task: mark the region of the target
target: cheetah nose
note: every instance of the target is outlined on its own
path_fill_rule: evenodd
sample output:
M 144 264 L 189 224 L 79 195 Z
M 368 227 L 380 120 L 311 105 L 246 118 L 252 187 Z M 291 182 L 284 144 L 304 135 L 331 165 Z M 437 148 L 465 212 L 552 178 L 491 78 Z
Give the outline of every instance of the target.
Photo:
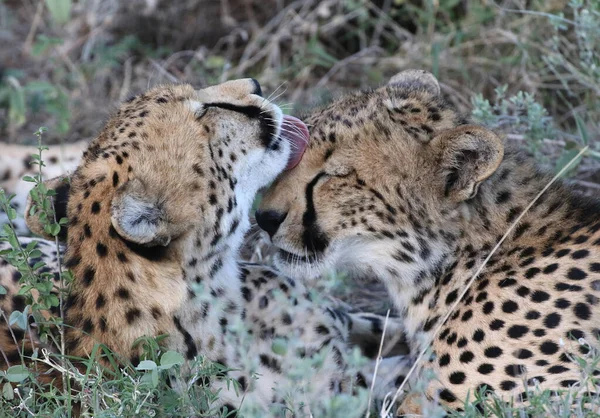
M 287 213 L 280 213 L 276 211 L 269 210 L 265 211 L 257 210 L 255 216 L 257 222 L 261 229 L 267 232 L 271 238 L 275 235 L 279 227 L 283 222 L 287 216 Z

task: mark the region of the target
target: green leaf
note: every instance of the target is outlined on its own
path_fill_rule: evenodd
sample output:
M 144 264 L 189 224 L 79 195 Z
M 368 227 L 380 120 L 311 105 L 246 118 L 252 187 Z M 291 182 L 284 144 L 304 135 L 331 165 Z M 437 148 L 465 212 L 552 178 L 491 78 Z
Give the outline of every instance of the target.
M 1 285 L 0 286 L 0 295 L 6 295 L 7 293 L 7 292 L 6 288 Z
M 13 400 L 14 398 L 14 393 L 12 387 L 13 386 L 9 383 L 7 382 L 3 385 L 2 394 L 3 392 L 3 397 L 8 400 Z
M 29 253 L 29 257 L 32 258 L 38 258 L 42 256 L 42 252 L 40 250 L 36 249 L 35 249 Z
M 25 313 L 18 311 L 13 311 L 10 316 L 9 319 L 9 325 L 11 326 L 16 324 L 17 326 L 23 330 L 27 330 L 27 316 Z
M 40 261 L 36 263 L 35 263 L 33 267 L 31 268 L 34 270 L 38 270 L 40 268 L 45 266 L 46 265 L 44 261 Z
M 168 369 L 176 365 L 180 365 L 184 363 L 184 358 L 181 354 L 174 351 L 167 351 L 161 356 L 160 363 L 161 369 Z
M 271 348 L 274 353 L 280 355 L 285 355 L 287 352 L 287 345 L 284 339 L 278 338 L 273 341 L 272 346 Z
M 58 24 L 65 24 L 69 22 L 71 15 L 72 4 L 72 0 L 46 0 L 46 4 L 53 20 Z
M 580 134 L 584 145 L 587 145 L 589 142 L 589 138 L 587 132 L 587 130 L 583 121 L 577 116 L 575 116 L 576 123 Z
M 8 368 L 6 372 L 6 377 L 8 381 L 14 383 L 18 383 L 24 381 L 30 375 L 28 370 L 25 366 L 21 365 L 16 365 Z
M 24 179 L 22 180 L 26 182 L 35 183 L 36 181 L 36 179 L 31 176 L 25 176 L 21 179 Z
M 11 124 L 17 127 L 21 127 L 25 123 L 26 119 L 26 114 L 25 95 L 23 89 L 18 83 L 15 79 L 11 84 L 13 88 L 9 92 L 9 107 L 8 118 Z M 10 80 L 13 77 L 9 77 Z
M 558 172 L 562 169 L 579 153 L 580 149 L 571 149 L 566 152 L 557 160 L 556 165 L 556 171 Z M 568 176 L 578 165 L 581 161 L 582 157 L 580 156 L 571 166 L 564 174 L 564 176 Z
M 155 362 L 151 360 L 144 360 L 140 362 L 138 366 L 136 366 L 136 370 L 156 370 L 157 368 L 157 366 Z

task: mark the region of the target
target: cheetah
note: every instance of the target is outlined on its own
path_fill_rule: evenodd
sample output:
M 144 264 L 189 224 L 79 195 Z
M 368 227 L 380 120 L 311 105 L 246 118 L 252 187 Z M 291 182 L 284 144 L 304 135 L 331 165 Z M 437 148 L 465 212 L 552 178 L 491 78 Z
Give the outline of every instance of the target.
M 490 391 L 505 399 L 524 400 L 528 390 L 539 384 L 541 389 L 560 390 L 577 387 L 581 369 L 570 359 L 600 347 L 600 201 L 577 195 L 560 181 L 552 185 L 522 218 L 486 264 L 462 299 L 461 292 L 499 241 L 532 200 L 549 183 L 551 176 L 540 171 L 531 158 L 505 144 L 497 134 L 473 124 L 443 100 L 438 82 L 430 73 L 413 69 L 394 76 L 388 84 L 376 90 L 350 94 L 304 118 L 311 129 L 311 141 L 299 165 L 281 174 L 267 191 L 255 216 L 278 250 L 275 263 L 280 270 L 295 278 L 317 277 L 330 269 L 357 274 L 371 274 L 384 282 L 399 311 L 413 359 L 432 341 L 433 358 L 427 358 L 422 369 L 438 377 L 427 386 L 426 397 L 440 400 L 447 408 L 460 409 L 469 395 L 472 400 L 477 390 Z M 419 404 L 407 397 L 399 410 L 404 413 L 421 413 Z M 456 308 L 444 324 L 444 317 L 455 303 Z
M 15 194 L 11 202 L 13 208 L 20 214 L 24 212 L 28 194 L 34 184 L 23 181 L 23 177 L 27 175 L 31 176 L 37 174 L 39 167 L 32 164 L 32 155 L 38 152 L 36 146 L 30 146 L 6 144 L 0 144 L 0 188 L 4 190 L 7 195 Z M 44 175 L 48 178 L 54 178 L 65 174 L 74 171 L 80 160 L 82 153 L 90 141 L 82 140 L 70 144 L 49 146 L 47 150 L 43 151 L 44 166 Z M 15 231 L 20 235 L 27 235 L 29 231 L 22 216 L 12 221 Z M 0 210 L 0 225 L 5 224 L 8 220 L 5 213 Z
M 163 348 L 181 352 L 189 362 L 201 355 L 230 369 L 228 376 L 238 381 L 241 392 L 219 380 L 212 383 L 220 391 L 219 402 L 231 410 L 242 404 L 281 416 L 284 410 L 297 412 L 294 416 L 308 416 L 311 403 L 354 388 L 345 360 L 350 336 L 381 332 L 381 318 L 373 315 L 350 314 L 325 304 L 315 304 L 304 284 L 282 276 L 269 267 L 239 261 L 237 254 L 249 224 L 249 214 L 256 192 L 284 169 L 298 163 L 308 132 L 302 121 L 283 115 L 278 107 L 263 98 L 257 81 L 245 78 L 198 90 L 189 85 L 161 86 L 126 101 L 87 148 L 69 183 L 60 179 L 48 182 L 64 199 L 54 202 L 59 213 L 66 212 L 67 217 L 65 263 L 75 276 L 66 302 L 65 337 L 67 355 L 86 358 L 100 342 L 134 366 L 139 362 L 141 350 L 133 344 L 139 337 L 167 335 Z M 6 367 L 23 355 L 28 358 L 40 343 L 15 327 L 0 332 L 0 346 L 6 355 L 0 358 L 0 367 Z M 0 301 L 5 312 L 23 308 L 24 300 L 17 293 L 19 276 L 3 261 L 0 283 L 10 291 Z M 299 356 L 307 358 L 322 356 L 322 366 L 312 371 L 311 382 L 299 382 L 288 376 Z M 58 255 L 49 243 L 42 243 L 42 251 L 55 269 Z M 287 340 L 291 348 L 281 355 L 271 350 L 275 339 Z M 247 347 L 235 328 L 242 323 L 252 341 Z M 29 210 L 28 226 L 35 232 L 44 233 Z

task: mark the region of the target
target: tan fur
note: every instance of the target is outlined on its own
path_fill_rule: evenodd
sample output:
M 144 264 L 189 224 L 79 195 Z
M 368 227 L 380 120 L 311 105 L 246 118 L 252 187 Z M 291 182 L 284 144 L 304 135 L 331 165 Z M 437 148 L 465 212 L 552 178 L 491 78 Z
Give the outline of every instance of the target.
M 519 214 L 548 182 L 550 177 L 539 172 L 531 160 L 513 149 L 504 150 L 498 136 L 482 127 L 472 125 L 439 97 L 439 85 L 432 76 L 413 71 L 395 76 L 390 85 L 341 98 L 325 108 L 314 111 L 306 120 L 311 128 L 311 143 L 299 165 L 280 176 L 263 197 L 257 219 L 261 224 L 261 213 L 280 214 L 269 219 L 284 219 L 272 236 L 273 243 L 281 249 L 274 264 L 290 275 L 315 278 L 329 270 L 377 276 L 385 283 L 404 321 L 413 354 L 420 352 L 475 271 Z M 468 395 L 485 386 L 507 400 L 532 388 L 536 377 L 542 389 L 564 390 L 576 384 L 581 374 L 569 356 L 585 355 L 589 350 L 571 337 L 582 338 L 598 349 L 600 304 L 600 203 L 580 197 L 560 183 L 550 189 L 523 219 L 486 267 L 433 342 L 434 359 L 422 365 L 437 375 L 426 391 L 431 399 L 439 397 L 447 405 L 459 409 Z M 409 399 L 402 412 L 420 413 Z
M 23 235 L 28 233 L 22 214 L 26 212 L 25 208 L 29 191 L 33 188 L 33 183 L 22 181 L 23 176 L 33 176 L 38 173 L 39 167 L 32 163 L 32 154 L 38 154 L 38 149 L 34 146 L 29 146 L 5 144 L 0 144 L 0 187 L 8 195 L 15 194 L 12 205 L 20 215 L 13 223 L 18 234 Z M 43 178 L 48 179 L 73 171 L 77 167 L 83 151 L 90 141 L 79 141 L 71 144 L 48 146 L 49 149 L 42 152 L 42 156 L 45 165 L 42 169 Z M 8 221 L 5 214 L 0 211 L 0 225 Z
M 238 262 L 237 255 L 249 223 L 248 214 L 256 191 L 272 180 L 286 165 L 290 147 L 280 135 L 281 110 L 254 93 L 257 84 L 251 80 L 238 80 L 197 91 L 187 85 L 158 87 L 124 104 L 88 148 L 69 183 L 57 179 L 48 183 L 69 194 L 66 264 L 75 277 L 67 302 L 66 348 L 68 355 L 87 358 L 99 343 L 109 346 L 124 362 L 138 363 L 141 350 L 133 344 L 140 337 L 168 334 L 164 348 L 179 351 L 190 361 L 200 355 L 236 370 L 228 375 L 237 379 L 247 393 L 237 393 L 221 381 L 213 381 L 215 389 L 222 389 L 219 402 L 237 408 L 245 395 L 244 404 L 267 410 L 273 402 L 282 407 L 290 394 L 289 406 L 296 408 L 317 394 L 324 397 L 352 388 L 344 358 L 351 328 L 356 335 L 381 334 L 381 317 L 340 312 L 330 306 L 316 305 L 305 287 L 263 266 Z M 297 364 L 299 352 L 308 357 L 323 355 L 322 366 L 309 381 L 302 383 L 287 375 Z M 275 338 L 287 339 L 292 344 L 286 354 L 275 354 L 271 348 Z M 18 341 L 2 340 L 2 350 L 14 355 Z M 251 337 L 249 347 L 244 336 L 231 329 L 242 323 Z M 38 217 L 29 217 L 34 230 L 41 230 Z M 6 299 L 15 301 L 15 284 Z M 262 377 L 255 382 L 250 376 L 255 372 Z M 402 332 L 392 321 L 389 329 Z M 0 274 L 11 269 L 6 265 Z M 8 311 L 19 307 L 7 306 Z

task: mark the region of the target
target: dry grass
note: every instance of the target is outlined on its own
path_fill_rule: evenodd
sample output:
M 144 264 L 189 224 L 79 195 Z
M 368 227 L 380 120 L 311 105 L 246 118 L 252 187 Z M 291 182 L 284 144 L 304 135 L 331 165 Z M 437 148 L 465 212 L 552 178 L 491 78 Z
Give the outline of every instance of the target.
M 566 9 L 567 0 L 444 1 L 430 0 L 223 0 L 183 0 L 176 2 L 165 0 L 78 0 L 66 24 L 58 24 L 42 0 L 6 0 L 0 4 L 0 60 L 3 77 L 0 81 L 0 138 L 7 142 L 34 142 L 33 132 L 41 125 L 50 127 L 48 143 L 92 138 L 118 102 L 153 85 L 166 82 L 189 82 L 199 86 L 234 78 L 252 76 L 261 82 L 265 92 L 273 92 L 285 109 L 294 112 L 348 90 L 376 86 L 395 73 L 406 68 L 427 68 L 437 74 L 447 99 L 466 112 L 470 111 L 472 97 L 479 93 L 493 99 L 495 88 L 507 84 L 507 97 L 521 91 L 535 94 L 557 124 L 555 137 L 542 141 L 539 153 L 552 163 L 578 138 L 575 117 L 584 119 L 588 132 L 600 132 L 599 80 L 584 74 L 577 62 L 575 51 L 578 40 L 573 27 L 563 33 L 556 47 L 550 40 L 553 29 L 548 16 Z M 367 284 L 350 282 L 333 290 L 351 305 L 384 313 L 391 307 L 383 286 L 371 278 L 365 278 Z M 573 186 L 589 194 L 600 194 L 600 163 L 588 157 L 579 166 Z M 26 100 L 22 121 L 15 123 L 9 116 L 9 106 L 1 106 L 1 88 L 17 82 Z M 501 126 L 509 140 L 527 145 L 531 138 L 511 130 L 511 124 Z M 29 89 L 30 84 L 42 81 L 55 88 L 52 94 Z M 547 57 L 558 55 L 567 59 L 548 66 Z M 64 94 L 63 101 L 53 102 L 43 95 Z

